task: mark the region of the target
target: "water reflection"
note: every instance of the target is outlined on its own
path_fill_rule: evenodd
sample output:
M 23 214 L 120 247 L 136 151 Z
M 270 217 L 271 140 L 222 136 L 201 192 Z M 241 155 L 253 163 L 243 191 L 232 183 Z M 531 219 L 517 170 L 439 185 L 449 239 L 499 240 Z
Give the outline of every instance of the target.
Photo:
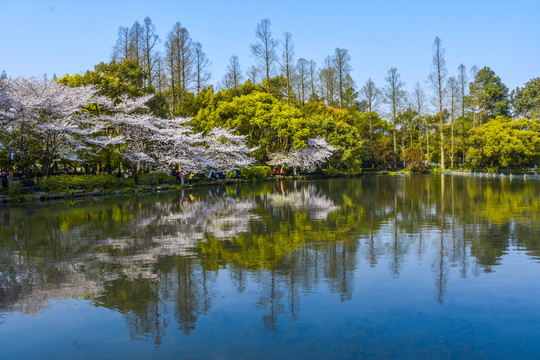
M 219 283 L 229 279 L 239 295 L 250 286 L 257 288 L 255 302 L 265 329 L 277 331 L 284 316 L 290 321 L 297 319 L 305 295 L 324 290 L 336 294 L 343 303 L 355 297 L 355 280 L 363 276 L 358 266 L 367 264 L 372 268 L 385 267 L 397 280 L 409 264 L 428 263 L 432 273 L 434 301 L 444 304 L 449 274 L 457 271 L 462 278 L 496 271 L 502 257 L 512 247 L 522 249 L 536 262 L 540 255 L 540 242 L 537 236 L 540 222 L 540 182 L 525 178 L 484 178 L 439 175 L 435 176 L 375 177 L 307 182 L 275 182 L 260 184 L 197 189 L 173 193 L 89 200 L 69 205 L 64 203 L 0 208 L 0 311 L 7 312 L 36 313 L 48 307 L 51 299 L 83 298 L 92 300 L 95 305 L 122 312 L 133 339 L 150 338 L 159 345 L 168 328 L 175 327 L 187 335 L 196 330 L 198 319 L 212 310 Z

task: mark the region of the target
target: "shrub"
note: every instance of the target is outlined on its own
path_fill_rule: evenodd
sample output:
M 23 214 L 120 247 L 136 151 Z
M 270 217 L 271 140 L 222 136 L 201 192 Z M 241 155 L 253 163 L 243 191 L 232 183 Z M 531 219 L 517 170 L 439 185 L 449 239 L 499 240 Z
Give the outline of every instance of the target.
M 268 166 L 254 166 L 252 167 L 244 168 L 240 170 L 240 176 L 245 179 L 252 180 L 264 180 L 269 178 L 271 174 L 271 168 Z
M 173 176 L 167 173 L 139 173 L 137 176 L 137 183 L 141 185 L 154 185 L 168 183 L 166 184 L 178 183 L 179 180 Z
M 52 176 L 48 178 L 39 179 L 38 184 L 43 190 L 51 192 L 64 192 L 67 190 L 82 190 L 89 191 L 97 189 L 115 189 L 134 186 L 135 184 L 133 179 L 118 178 L 112 175 L 106 174 L 102 174 L 98 175 L 66 175 Z
M 7 196 L 10 198 L 14 198 L 18 197 L 22 195 L 25 189 L 23 184 L 19 181 L 13 181 L 7 190 Z
M 230 180 L 231 179 L 236 179 L 238 178 L 237 175 L 240 176 L 240 171 L 234 172 L 236 171 L 228 171 L 226 174 L 226 179 Z
M 347 172 L 345 172 L 335 168 L 330 168 L 332 169 L 323 169 L 323 172 L 325 176 L 332 177 L 338 177 L 347 175 Z
M 421 148 L 416 146 L 411 146 L 404 150 L 403 156 L 405 161 L 409 166 L 409 170 L 413 172 L 421 172 L 426 170 L 427 168 L 425 164 L 425 157 L 423 152 Z

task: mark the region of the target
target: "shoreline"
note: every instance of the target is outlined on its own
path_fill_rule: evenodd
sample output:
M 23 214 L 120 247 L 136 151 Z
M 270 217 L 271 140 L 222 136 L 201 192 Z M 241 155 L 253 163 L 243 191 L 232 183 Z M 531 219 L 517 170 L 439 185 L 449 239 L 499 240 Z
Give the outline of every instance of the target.
M 402 169 L 391 169 L 387 170 L 381 170 L 367 171 L 359 173 L 343 173 L 307 175 L 297 175 L 277 176 L 265 179 L 228 179 L 208 181 L 199 181 L 193 184 L 183 184 L 137 185 L 137 189 L 130 188 L 115 190 L 96 189 L 91 191 L 75 190 L 67 190 L 63 192 L 37 192 L 21 195 L 17 197 L 9 197 L 0 193 L 0 205 L 17 204 L 42 203 L 56 201 L 67 201 L 71 200 L 112 196 L 115 195 L 127 195 L 182 190 L 207 186 L 239 184 L 253 182 L 263 182 L 283 180 L 298 180 L 327 179 L 345 177 L 349 178 L 357 177 L 383 175 L 390 176 L 421 175 L 439 174 L 472 176 L 487 177 L 498 177 L 527 176 L 540 177 L 537 169 L 512 170 L 505 173 L 500 172 L 496 173 L 492 173 L 485 171 L 477 171 L 471 170 L 467 171 L 453 170 L 429 170 L 421 172 L 415 172 Z

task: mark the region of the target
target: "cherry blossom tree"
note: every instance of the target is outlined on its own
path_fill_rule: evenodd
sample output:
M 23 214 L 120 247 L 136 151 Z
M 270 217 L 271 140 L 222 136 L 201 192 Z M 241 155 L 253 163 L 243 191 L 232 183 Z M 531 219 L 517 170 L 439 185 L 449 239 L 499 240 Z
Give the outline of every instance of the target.
M 209 160 L 211 168 L 218 171 L 230 171 L 236 169 L 247 167 L 254 164 L 255 160 L 249 155 L 258 148 L 250 148 L 245 144 L 246 135 L 235 135 L 230 131 L 223 128 L 214 128 L 208 135 L 204 137 L 204 148 Z
M 328 160 L 332 154 L 335 148 L 327 143 L 323 138 L 311 138 L 306 140 L 306 148 L 295 148 L 287 153 L 281 152 L 271 154 L 270 157 L 269 165 L 284 165 L 294 169 L 298 169 L 311 171 L 320 166 Z
M 203 143 L 203 138 L 201 133 L 194 133 L 191 127 L 185 124 L 192 120 L 189 118 L 177 118 L 175 119 L 160 119 L 155 123 L 156 130 L 152 138 L 153 145 L 154 150 L 153 155 L 156 160 L 156 165 L 160 168 L 171 169 L 169 168 L 180 166 L 183 171 L 196 173 L 203 171 L 211 165 L 206 155 L 204 150 L 197 145 Z
M 113 153 L 117 155 L 119 163 L 128 162 L 138 168 L 143 164 L 164 169 L 180 166 L 187 172 L 199 172 L 209 170 L 226 171 L 251 165 L 254 161 L 249 155 L 253 150 L 245 145 L 245 136 L 235 135 L 230 131 L 220 128 L 215 129 L 206 135 L 194 132 L 187 124 L 191 118 L 164 119 L 151 115 L 146 104 L 153 95 L 131 98 L 127 96 L 121 97 L 114 102 L 98 94 L 95 86 L 73 87 L 37 79 L 23 77 L 14 79 L 0 79 L 0 124 L 1 128 L 0 149 L 8 147 L 34 166 L 41 165 L 42 171 L 48 175 L 54 164 L 61 161 L 83 164 L 98 160 L 98 156 L 104 151 L 110 160 Z
M 102 100 L 96 94 L 96 88 L 92 86 L 86 86 L 73 88 L 52 82 L 42 81 L 36 78 L 26 78 L 21 77 L 13 79 L 9 78 L 2 80 L 0 94 L 0 114 L 2 129 L 7 136 L 2 139 L 4 145 L 25 158 L 37 158 L 48 175 L 51 165 L 61 157 L 62 153 L 70 153 L 71 158 L 82 149 L 78 146 L 73 146 L 77 137 L 84 137 L 99 131 L 94 123 L 87 121 L 88 114 L 82 110 L 88 103 Z

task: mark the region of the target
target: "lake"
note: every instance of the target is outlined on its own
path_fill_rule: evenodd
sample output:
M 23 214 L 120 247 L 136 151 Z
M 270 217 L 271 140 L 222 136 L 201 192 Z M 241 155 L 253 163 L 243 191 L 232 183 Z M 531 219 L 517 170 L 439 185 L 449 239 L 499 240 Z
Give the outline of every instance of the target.
M 285 181 L 195 188 L 172 192 L 99 198 L 78 201 L 0 207 L 0 359 L 121 359 L 328 359 L 385 358 L 416 359 L 538 358 L 540 349 L 540 176 L 417 175 L 413 176 L 370 176 L 348 179 Z

